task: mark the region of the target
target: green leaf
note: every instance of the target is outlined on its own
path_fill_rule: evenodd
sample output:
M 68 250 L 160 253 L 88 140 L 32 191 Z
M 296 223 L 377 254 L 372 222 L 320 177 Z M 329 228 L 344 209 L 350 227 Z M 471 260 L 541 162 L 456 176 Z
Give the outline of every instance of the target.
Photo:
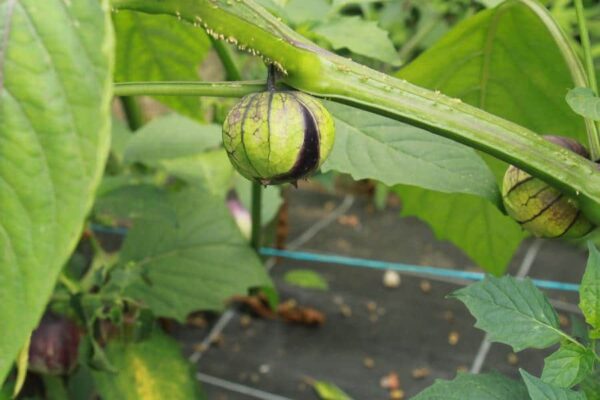
M 356 16 L 350 17 L 338 17 L 334 19 L 328 20 L 314 27 L 313 31 L 316 35 L 330 43 L 333 48 L 337 50 L 346 48 L 354 53 L 385 62 L 394 65 L 399 65 L 401 61 L 389 37 L 388 32 L 380 28 L 375 21 L 368 21 Z
M 130 267 L 141 268 L 143 279 L 138 280 L 126 289 L 126 294 L 145 303 L 156 315 L 174 318 L 182 322 L 190 312 L 198 310 L 222 310 L 227 299 L 236 294 L 244 294 L 252 287 L 272 286 L 259 258 L 242 236 L 229 213 L 223 199 L 204 191 L 199 191 L 189 188 L 177 193 L 169 193 L 166 197 L 166 203 L 176 214 L 175 220 L 167 222 L 162 219 L 138 220 L 128 234 L 121 253 L 121 265 Z
M 449 240 L 459 247 L 480 266 L 492 274 L 502 275 L 520 244 L 524 234 L 520 226 L 510 218 L 506 217 L 492 204 L 474 196 L 461 194 L 445 194 L 414 187 L 398 186 L 393 189 L 401 198 L 403 207 L 401 212 L 403 216 L 416 216 L 429 224 L 439 240 Z
M 411 399 L 413 400 L 515 400 L 529 400 L 525 386 L 520 382 L 514 381 L 496 373 L 473 375 L 471 374 L 459 373 L 457 377 L 451 381 L 436 380 L 434 384 Z
M 319 274 L 311 270 L 303 269 L 297 269 L 286 272 L 284 276 L 284 281 L 289 284 L 300 287 L 309 289 L 324 290 L 328 290 L 328 284 L 326 280 Z
M 113 16 L 117 38 L 116 63 L 115 79 L 117 82 L 136 81 L 199 81 L 199 66 L 211 47 L 210 42 L 203 29 L 167 16 L 153 15 L 120 10 Z M 202 119 L 199 98 L 191 96 L 157 96 L 156 98 L 173 109 L 193 118 Z
M 368 178 L 379 180 L 387 185 L 406 184 L 444 192 L 466 193 L 480 196 L 494 203 L 501 204 L 500 196 L 492 173 L 475 151 L 466 146 L 394 120 L 346 106 L 328 102 L 326 106 L 335 118 L 336 132 L 336 141 L 332 152 L 323 166 L 323 171 L 334 170 L 351 174 L 356 180 Z
M 566 101 L 573 111 L 583 117 L 595 120 L 600 120 L 600 98 L 597 97 L 592 90 L 588 88 L 579 87 L 569 90 L 566 96 Z
M 316 381 L 313 383 L 313 387 L 321 400 L 353 400 L 337 386 L 335 384 L 323 381 Z
M 581 382 L 592 371 L 595 359 L 594 353 L 590 349 L 577 346 L 571 343 L 565 343 L 557 351 L 545 359 L 544 369 L 541 378 L 545 382 L 560 387 L 569 388 Z
M 177 114 L 171 114 L 153 120 L 139 129 L 126 146 L 124 158 L 126 162 L 140 162 L 150 165 L 155 165 L 159 161 L 193 155 L 218 146 L 221 142 L 221 127 L 215 124 L 204 125 Z
M 587 400 L 600 400 L 600 370 L 596 369 L 596 370 L 593 374 L 589 375 L 580 383 L 580 387 L 581 391 L 585 393 L 587 397 Z
M 496 8 L 485 10 L 458 24 L 436 44 L 396 75 L 410 82 L 451 96 L 522 125 L 542 134 L 552 134 L 573 137 L 583 143 L 587 142 L 583 120 L 571 111 L 564 101 L 565 89 L 574 85 L 571 72 L 549 29 L 525 2 L 510 0 L 502 3 Z M 482 199 L 469 201 L 469 206 L 455 196 L 434 193 L 427 195 L 429 205 L 414 209 L 409 213 L 429 222 L 438 235 L 449 240 L 461 248 L 486 270 L 496 273 L 504 271 L 520 240 L 524 237 L 519 226 L 508 217 L 497 214 L 490 220 L 491 206 Z M 468 240 L 463 237 L 462 230 L 456 230 L 449 227 L 445 218 L 431 218 L 428 210 L 447 209 L 447 203 L 453 203 L 454 207 L 449 214 L 454 215 L 458 221 L 468 221 L 468 226 L 489 226 L 490 230 L 480 229 L 478 238 Z M 424 196 L 422 192 L 407 188 L 397 191 L 404 202 L 416 203 Z M 506 170 L 506 164 L 488 156 L 484 156 L 499 182 Z M 498 236 L 497 226 L 502 226 L 506 229 Z M 479 239 L 484 237 L 486 246 L 482 247 Z M 470 211 L 472 207 L 479 211 L 474 214 Z
M 0 44 L 0 177 L 0 315 L 3 336 L 0 340 L 0 383 L 4 380 L 19 350 L 39 321 L 59 273 L 79 239 L 84 219 L 90 208 L 108 154 L 110 138 L 110 106 L 112 91 L 113 38 L 107 1 L 85 0 L 74 2 L 68 8 L 63 0 L 8 0 L 0 3 L 0 31 L 3 38 Z
M 5 381 L 3 385 L 1 386 L 0 387 L 0 400 L 13 400 L 13 395 L 15 383 L 14 381 Z
M 307 22 L 320 21 L 329 13 L 331 6 L 327 0 L 289 0 L 285 6 L 284 12 L 287 20 L 294 25 L 299 25 Z
M 22 389 L 27 375 L 29 356 L 29 351 L 31 339 L 31 336 L 29 336 L 26 341 L 25 345 L 20 351 L 17 357 L 16 363 L 17 375 L 16 373 L 15 386 L 13 392 L 13 397 L 16 398 L 19 393 Z
M 600 253 L 593 243 L 589 242 L 588 246 L 589 250 L 588 262 L 586 268 L 579 291 L 580 299 L 579 306 L 585 317 L 586 322 L 596 330 L 600 330 Z
M 168 222 L 173 221 L 176 217 L 176 213 L 169 205 L 166 200 L 166 193 L 158 187 L 147 184 L 133 184 L 120 187 L 102 194 L 96 200 L 94 207 L 94 214 L 100 218 L 123 219 L 162 219 Z
M 573 391 L 568 389 L 557 387 L 543 381 L 542 380 L 531 375 L 522 369 L 520 369 L 521 375 L 527 387 L 531 400 L 586 400 L 585 394 Z
M 526 3 L 518 0 L 507 0 L 495 8 L 483 11 L 457 25 L 437 43 L 397 74 L 410 82 L 436 90 L 519 124 L 541 134 L 551 134 L 572 137 L 583 143 L 587 142 L 586 132 L 583 120 L 572 112 L 564 100 L 566 88 L 573 87 L 574 83 L 568 66 L 549 29 Z M 503 175 L 505 165 L 501 163 L 494 162 L 495 170 Z
M 529 279 L 521 280 L 508 276 L 497 278 L 488 275 L 484 281 L 470 285 L 450 295 L 462 301 L 477 320 L 475 326 L 487 332 L 490 341 L 504 343 L 513 347 L 515 352 L 528 348 L 544 349 L 556 343 L 562 338 L 557 315 L 545 296 L 537 289 Z
M 119 341 L 110 341 L 105 351 L 119 373 L 101 372 L 92 372 L 100 395 L 104 399 L 141 400 L 165 399 L 174 400 L 200 399 L 199 386 L 193 375 L 193 368 L 182 356 L 178 343 L 167 336 L 156 330 L 148 340 L 135 343 L 126 343 Z
M 234 174 L 234 169 L 224 149 L 216 149 L 218 150 L 207 151 L 193 155 L 164 160 L 159 163 L 165 171 L 170 175 L 177 177 L 198 188 L 206 190 L 215 195 L 224 197 L 231 185 Z

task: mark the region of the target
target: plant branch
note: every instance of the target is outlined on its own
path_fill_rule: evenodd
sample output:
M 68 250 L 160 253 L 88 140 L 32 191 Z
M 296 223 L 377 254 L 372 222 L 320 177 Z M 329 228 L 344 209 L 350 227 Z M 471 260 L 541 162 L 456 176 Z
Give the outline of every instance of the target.
M 257 182 L 252 182 L 252 192 L 251 221 L 252 225 L 251 238 L 251 244 L 254 249 L 258 251 L 261 245 L 261 239 L 262 221 L 261 217 L 262 205 L 262 186 Z
M 248 94 L 266 90 L 266 82 L 262 81 L 239 81 L 237 82 L 136 82 L 116 83 L 114 87 L 114 93 L 118 96 L 143 95 L 185 96 L 229 97 L 242 97 Z
M 597 83 L 591 48 L 590 39 L 586 21 L 584 9 L 582 0 L 575 0 L 575 5 L 577 18 L 584 55 L 584 60 L 587 73 L 587 85 L 596 95 L 598 94 L 597 87 Z M 591 158 L 596 161 L 600 159 L 600 135 L 597 130 L 595 135 L 589 135 Z M 591 124 L 595 122 L 590 120 Z M 597 123 L 595 127 L 599 127 Z
M 229 48 L 221 41 L 215 39 L 211 37 L 211 41 L 214 48 L 225 70 L 226 74 L 226 79 L 229 81 L 239 81 L 243 79 Z
M 596 223 L 600 223 L 600 173 L 594 163 L 545 140 L 539 135 L 521 126 L 441 94 L 389 76 L 322 49 L 292 30 L 251 0 L 228 1 L 224 0 L 113 0 L 113 7 L 145 12 L 171 15 L 192 23 L 201 23 L 213 37 L 227 40 L 277 66 L 282 72 L 282 80 L 288 85 L 317 96 L 324 97 L 399 120 L 481 150 L 539 177 L 566 194 L 578 200 L 584 213 Z
M 136 98 L 125 95 L 120 98 L 123 110 L 128 127 L 133 131 L 138 130 L 144 123 L 144 119 L 143 112 Z

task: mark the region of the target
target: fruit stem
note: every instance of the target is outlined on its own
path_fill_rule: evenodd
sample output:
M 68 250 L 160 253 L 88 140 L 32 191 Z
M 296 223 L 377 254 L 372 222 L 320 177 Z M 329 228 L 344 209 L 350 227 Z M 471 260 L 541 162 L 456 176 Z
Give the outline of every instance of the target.
M 274 64 L 269 64 L 268 67 L 267 86 L 267 90 L 270 92 L 274 92 L 276 89 L 277 72 L 276 68 Z
M 132 82 L 116 83 L 114 86 L 114 93 L 118 96 L 141 95 L 183 96 L 229 97 L 237 98 L 252 93 L 264 91 L 266 86 L 265 81 L 248 81 L 226 82 L 201 82 L 191 81 L 189 82 Z
M 262 186 L 260 183 L 252 181 L 252 186 L 251 216 L 252 227 L 251 234 L 251 244 L 253 248 L 257 251 L 259 250 L 261 243 L 261 231 L 262 223 L 261 225 L 262 195 Z
M 587 75 L 587 85 L 594 93 L 596 96 L 598 93 L 597 82 L 595 72 L 593 57 L 591 53 L 591 47 L 589 34 L 587 26 L 583 4 L 582 0 L 575 0 L 575 5 L 580 36 L 584 54 L 584 59 Z M 597 128 L 595 132 L 588 135 L 591 156 L 592 160 L 597 161 L 600 159 L 600 136 L 599 131 Z

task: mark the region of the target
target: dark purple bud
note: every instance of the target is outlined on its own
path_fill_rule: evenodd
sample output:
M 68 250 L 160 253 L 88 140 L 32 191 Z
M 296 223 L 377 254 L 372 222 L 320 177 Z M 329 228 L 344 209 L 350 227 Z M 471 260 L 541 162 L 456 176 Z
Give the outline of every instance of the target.
M 32 334 L 29 352 L 29 370 L 38 373 L 56 375 L 62 375 L 70 373 L 76 365 L 78 357 L 78 349 L 80 337 L 80 332 L 78 327 L 70 320 L 63 316 L 52 313 L 46 313 L 37 329 Z

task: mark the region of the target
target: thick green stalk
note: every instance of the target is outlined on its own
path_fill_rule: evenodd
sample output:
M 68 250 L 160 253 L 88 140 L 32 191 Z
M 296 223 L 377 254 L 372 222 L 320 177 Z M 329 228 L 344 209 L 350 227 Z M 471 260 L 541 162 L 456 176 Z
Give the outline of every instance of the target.
M 575 0 L 575 6 L 582 45 L 584 53 L 584 58 L 587 74 L 587 85 L 596 95 L 598 94 L 597 87 L 596 74 L 594 66 L 593 57 L 591 53 L 591 48 L 590 39 L 585 16 L 582 0 Z M 597 130 L 595 135 L 590 138 L 590 152 L 593 160 L 600 160 L 600 135 Z M 589 120 L 590 124 L 595 122 Z M 595 127 L 599 127 L 597 123 Z
M 595 164 L 549 142 L 530 130 L 439 93 L 428 90 L 370 69 L 322 49 L 295 32 L 250 0 L 113 0 L 113 7 L 152 13 L 169 14 L 204 27 L 211 36 L 229 41 L 275 65 L 283 72 L 283 80 L 289 85 L 317 96 L 329 98 L 418 126 L 486 152 L 543 179 L 580 201 L 586 215 L 600 224 L 600 174 Z
M 135 82 L 117 83 L 114 87 L 114 93 L 118 96 L 140 95 L 185 96 L 229 97 L 242 97 L 248 94 L 266 90 L 266 81 L 216 82 Z

